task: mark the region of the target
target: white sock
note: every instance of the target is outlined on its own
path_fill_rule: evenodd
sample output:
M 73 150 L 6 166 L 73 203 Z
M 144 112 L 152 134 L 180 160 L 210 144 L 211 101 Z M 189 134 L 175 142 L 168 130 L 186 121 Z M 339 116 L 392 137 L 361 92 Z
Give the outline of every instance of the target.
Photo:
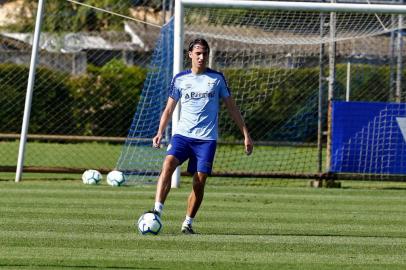
M 188 216 L 185 217 L 185 222 L 184 220 L 183 224 L 187 224 L 192 225 L 193 221 L 194 218 L 192 218 Z
M 155 202 L 154 209 L 156 211 L 160 213 L 161 215 L 163 210 L 164 205 L 163 204 L 159 202 Z

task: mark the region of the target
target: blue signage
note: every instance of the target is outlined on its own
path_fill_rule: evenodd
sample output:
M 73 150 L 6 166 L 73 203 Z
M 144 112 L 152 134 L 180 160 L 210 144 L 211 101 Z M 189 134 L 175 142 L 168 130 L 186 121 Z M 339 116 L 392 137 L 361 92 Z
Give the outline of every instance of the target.
M 334 101 L 332 104 L 332 125 L 331 172 L 374 174 L 406 174 L 406 103 L 364 102 L 348 102 Z

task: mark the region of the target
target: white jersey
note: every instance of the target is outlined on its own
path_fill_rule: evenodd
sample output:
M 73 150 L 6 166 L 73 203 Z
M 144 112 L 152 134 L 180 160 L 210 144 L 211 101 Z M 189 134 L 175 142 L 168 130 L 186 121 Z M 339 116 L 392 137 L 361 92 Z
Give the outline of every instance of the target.
M 217 140 L 218 136 L 218 115 L 220 99 L 230 96 L 230 92 L 223 74 L 207 68 L 204 73 L 194 74 L 189 70 L 184 71 L 176 75 L 173 79 L 171 84 L 169 96 L 176 101 L 180 101 L 181 110 L 179 122 L 174 134 L 179 134 L 191 138 L 207 140 Z

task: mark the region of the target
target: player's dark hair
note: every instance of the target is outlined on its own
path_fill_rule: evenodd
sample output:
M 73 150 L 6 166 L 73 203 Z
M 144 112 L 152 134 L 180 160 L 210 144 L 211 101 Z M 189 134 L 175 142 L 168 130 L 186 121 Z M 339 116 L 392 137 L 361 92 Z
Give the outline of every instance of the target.
M 206 48 L 207 49 L 207 53 L 211 52 L 210 51 L 210 48 L 207 41 L 205 39 L 201 38 L 198 38 L 189 43 L 188 51 L 190 52 L 192 51 L 194 46 L 196 45 L 200 45 Z

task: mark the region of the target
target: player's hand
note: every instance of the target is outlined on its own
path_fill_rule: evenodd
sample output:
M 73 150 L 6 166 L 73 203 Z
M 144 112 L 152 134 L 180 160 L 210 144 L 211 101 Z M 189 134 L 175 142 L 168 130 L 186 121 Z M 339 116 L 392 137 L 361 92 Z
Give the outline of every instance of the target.
M 160 147 L 161 142 L 162 138 L 162 135 L 159 135 L 159 134 L 155 136 L 152 141 L 152 146 L 157 149 L 161 148 Z
M 245 149 L 245 153 L 248 155 L 251 155 L 253 151 L 253 147 L 254 147 L 252 139 L 251 140 L 250 136 L 246 136 L 244 140 Z

